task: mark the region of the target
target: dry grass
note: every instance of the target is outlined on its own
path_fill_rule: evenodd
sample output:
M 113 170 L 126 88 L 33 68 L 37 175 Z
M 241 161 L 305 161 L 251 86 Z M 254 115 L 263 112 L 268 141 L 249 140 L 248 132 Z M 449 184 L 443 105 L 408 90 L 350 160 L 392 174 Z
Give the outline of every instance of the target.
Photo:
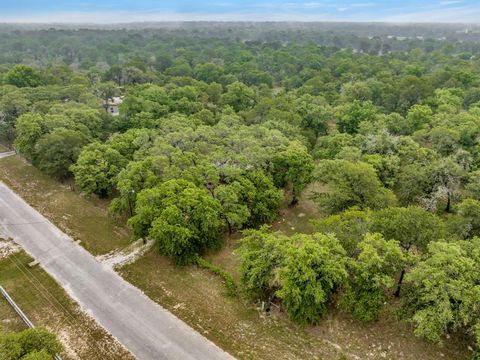
M 329 315 L 325 317 L 319 325 L 304 329 L 294 325 L 286 319 L 283 313 L 265 314 L 242 298 L 231 299 L 226 296 L 224 286 L 218 277 L 196 267 L 177 268 L 165 258 L 152 251 L 134 263 L 122 268 L 121 273 L 124 278 L 144 291 L 147 295 L 233 355 L 240 359 L 314 359 L 337 360 L 343 356 L 347 359 L 384 359 L 427 360 L 448 359 L 455 360 L 468 359 L 471 354 L 467 348 L 468 342 L 459 338 L 445 339 L 442 346 L 429 343 L 413 336 L 411 327 L 398 321 L 390 310 L 385 312 L 378 321 L 370 324 L 361 324 L 333 308 Z M 222 251 L 208 257 L 210 261 L 226 269 L 233 270 L 238 260 L 235 255 L 235 239 L 230 239 Z M 238 274 L 234 273 L 234 277 L 238 278 Z
M 67 234 L 76 239 L 81 239 L 83 246 L 94 255 L 104 254 L 114 250 L 123 248 L 131 242 L 131 235 L 127 228 L 107 216 L 107 210 L 108 202 L 93 198 L 87 199 L 71 190 L 70 184 L 63 184 L 45 175 L 18 156 L 12 156 L 0 160 L 0 181 L 4 182 L 30 204 Z
M 178 268 L 174 266 L 165 258 L 151 251 L 147 256 L 122 269 L 122 275 L 129 281 L 144 291 L 153 299 L 168 309 L 214 342 L 240 359 L 357 359 L 426 360 L 449 359 L 454 360 L 469 359 L 471 352 L 468 348 L 468 340 L 459 338 L 444 339 L 443 345 L 436 345 L 415 337 L 412 328 L 407 324 L 400 322 L 393 313 L 394 307 L 385 310 L 377 322 L 365 324 L 352 320 L 350 316 L 339 311 L 333 305 L 330 312 L 318 325 L 304 329 L 293 325 L 282 313 L 265 314 L 243 298 L 232 299 L 225 296 L 225 289 L 219 278 L 197 267 Z M 290 234 L 297 232 L 311 233 L 313 230 L 309 220 L 319 215 L 315 206 L 309 198 L 309 191 L 316 190 L 309 186 L 297 207 L 284 209 L 279 219 L 271 224 L 272 228 Z M 238 233 L 227 238 L 221 251 L 206 256 L 209 261 L 232 273 L 234 278 L 238 283 L 239 277 L 238 271 L 239 260 L 235 252 L 242 235 Z
M 23 252 L 12 255 L 0 261 L 0 283 L 9 293 L 22 310 L 36 326 L 44 327 L 57 334 L 64 344 L 65 352 L 61 355 L 65 359 L 90 359 L 95 360 L 112 359 L 133 359 L 125 349 L 83 312 L 80 308 L 50 276 L 39 267 L 29 268 L 27 264 L 33 260 Z M 7 331 L 21 331 L 25 326 L 3 298 L 0 298 L 0 316 L 3 329 Z
M 152 251 L 135 263 L 125 267 L 120 271 L 126 279 L 140 288 L 151 298 L 162 305 L 205 336 L 233 355 L 241 359 L 339 359 L 342 352 L 299 328 L 275 316 L 266 316 L 258 311 L 250 304 L 238 299 L 228 298 L 225 294 L 225 289 L 219 278 L 203 270 L 196 267 L 179 268 L 172 265 L 170 261 Z

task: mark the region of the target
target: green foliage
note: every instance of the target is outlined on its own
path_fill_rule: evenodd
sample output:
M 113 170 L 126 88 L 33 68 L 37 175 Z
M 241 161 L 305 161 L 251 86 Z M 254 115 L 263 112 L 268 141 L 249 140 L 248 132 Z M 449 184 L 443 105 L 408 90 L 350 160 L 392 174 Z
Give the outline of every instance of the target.
M 374 121 L 376 116 L 377 110 L 374 105 L 371 101 L 361 102 L 355 99 L 353 102 L 345 104 L 337 109 L 338 114 L 338 118 L 337 125 L 340 131 L 346 133 L 353 134 L 357 133 L 359 127 L 361 122 L 368 121 Z
M 40 115 L 32 114 L 28 113 L 23 115 L 22 115 L 17 119 L 15 127 L 16 133 L 15 147 L 28 159 L 31 160 L 34 158 L 35 152 L 35 144 L 41 137 L 45 133 L 42 129 L 42 119 Z
M 18 64 L 11 67 L 9 71 L 5 74 L 4 79 L 4 83 L 20 87 L 35 87 L 41 85 L 42 81 L 41 77 L 38 71 L 31 67 L 22 64 Z
M 296 234 L 291 239 L 285 250 L 284 259 L 278 273 L 280 288 L 277 292 L 277 296 L 281 299 L 287 313 L 292 320 L 301 324 L 308 324 L 317 323 L 321 317 L 326 313 L 331 294 L 343 283 L 347 275 L 345 267 L 346 260 L 344 251 L 336 238 L 332 235 L 314 234 L 313 236 Z
M 224 280 L 227 291 L 227 295 L 234 298 L 237 294 L 237 288 L 234 279 L 230 273 L 211 263 L 203 258 L 199 256 L 197 259 L 197 265 L 214 273 L 219 276 Z
M 375 171 L 371 165 L 362 162 L 356 163 L 343 160 L 323 160 L 319 164 L 314 173 L 314 179 L 326 185 L 327 189 L 325 191 L 315 194 L 315 199 L 321 208 L 330 213 L 337 213 L 354 206 L 358 206 L 361 209 L 377 209 L 394 205 L 396 201 L 395 196 L 391 191 L 383 187 Z
M 401 133 L 407 134 L 411 134 L 415 131 L 419 130 L 423 128 L 431 122 L 433 113 L 430 107 L 426 105 L 416 105 L 408 110 L 406 119 L 408 124 L 406 129 Z
M 137 236 L 143 237 L 147 236 L 156 241 L 157 248 L 160 253 L 169 257 L 177 264 L 185 264 L 195 262 L 197 254 L 201 254 L 207 250 L 216 247 L 219 243 L 219 236 L 222 223 L 219 218 L 220 206 L 218 201 L 209 196 L 206 190 L 199 188 L 186 180 L 169 180 L 151 189 L 145 189 L 137 195 L 136 215 L 128 221 Z
M 35 145 L 35 151 L 34 164 L 41 170 L 48 175 L 63 179 L 67 177 L 71 174 L 70 168 L 77 160 L 82 147 L 88 143 L 87 137 L 81 132 L 60 127 L 42 137 Z
M 292 320 L 301 324 L 316 323 L 325 313 L 332 294 L 343 282 L 347 276 L 345 267 L 346 263 L 345 252 L 336 238 L 332 235 L 317 234 L 311 235 L 298 234 L 288 237 L 280 233 L 270 233 L 265 227 L 260 230 L 251 230 L 247 231 L 239 249 L 241 260 L 241 281 L 246 292 L 251 298 L 264 300 L 271 302 L 276 297 L 280 298 L 287 313 Z
M 432 27 L 415 27 L 413 31 L 429 39 L 401 41 L 388 37 L 393 29 L 384 26 L 366 27 L 349 24 L 289 24 L 288 29 L 277 24 L 192 24 L 182 29 L 160 24 L 153 29 L 75 30 L 0 29 L 0 142 L 8 147 L 14 144 L 23 156 L 47 174 L 64 179 L 73 175 L 78 188 L 88 194 L 112 196 L 111 213 L 129 216 L 136 235 L 155 239 L 159 250 L 179 264 L 195 263 L 198 255 L 219 245 L 222 234 L 274 222 L 285 199 L 294 205 L 306 188 L 313 191 L 323 217 L 314 222 L 315 232 L 326 235 L 288 237 L 263 230 L 246 232 L 240 248 L 242 283 L 250 299 L 281 303 L 292 319 L 302 323 L 316 322 L 325 311 L 332 294 L 343 283 L 344 305 L 357 319 L 374 320 L 392 290 L 392 279 L 397 280 L 397 296 L 404 277 L 414 266 L 414 257 L 427 262 L 426 247 L 444 238 L 453 243 L 479 235 L 480 95 L 479 47 L 474 32 L 465 33 L 435 25 L 436 36 L 460 41 L 431 40 Z M 106 114 L 104 101 L 121 95 L 120 116 Z M 327 253 L 349 272 L 348 280 L 340 281 L 341 271 L 325 261 Z M 417 327 L 427 329 L 430 319 L 420 313 Z M 338 243 L 350 257 L 339 256 Z M 462 328 L 449 321 L 448 331 Z M 227 278 L 219 269 L 203 264 L 211 270 Z M 36 68 L 17 64 L 41 64 Z M 41 351 L 30 356 L 43 357 Z M 396 208 L 396 198 L 403 208 Z
M 425 165 L 413 164 L 405 167 L 400 171 L 395 189 L 401 203 L 405 205 L 412 204 L 418 204 L 431 211 L 435 211 L 439 208 L 439 204 L 444 204 L 447 212 L 451 211 L 451 205 L 458 199 L 461 182 L 465 175 L 465 171 L 461 167 L 453 158 L 443 158 L 442 159 L 433 161 Z
M 221 185 L 216 188 L 215 187 L 214 196 L 219 202 L 221 206 L 221 214 L 227 224 L 230 233 L 232 233 L 234 228 L 241 228 L 243 224 L 245 224 L 250 216 L 250 211 L 247 206 L 247 205 L 242 202 L 240 195 L 243 189 L 242 185 L 238 181 L 228 185 Z
M 302 144 L 295 142 L 289 145 L 286 149 L 278 154 L 274 160 L 276 182 L 280 187 L 291 186 L 292 192 L 292 204 L 296 204 L 298 201 L 301 193 L 306 185 L 310 183 L 312 174 L 314 167 L 313 159 Z
M 355 256 L 358 251 L 358 244 L 370 230 L 372 212 L 368 210 L 361 211 L 356 208 L 350 208 L 341 213 L 322 218 L 312 221 L 315 231 L 322 233 L 331 233 L 335 235 L 343 247 L 350 256 Z
M 476 200 L 480 200 L 480 170 L 478 170 L 471 172 L 468 176 L 468 182 L 465 186 L 465 189 L 470 197 L 476 199 Z
M 447 225 L 449 233 L 461 239 L 467 239 L 476 236 L 480 236 L 480 200 L 466 199 L 456 206 L 457 213 L 448 219 Z
M 0 335 L 0 358 L 6 360 L 17 360 L 21 359 L 38 360 L 48 360 L 53 358 L 53 355 L 58 354 L 62 351 L 62 347 L 56 337 L 56 336 L 41 328 L 34 328 L 22 331 L 18 333 L 8 333 L 4 335 Z
M 332 159 L 336 158 L 339 153 L 346 147 L 353 145 L 353 139 L 352 135 L 345 133 L 337 133 L 329 135 L 325 136 L 318 137 L 317 143 L 314 150 L 314 156 L 319 159 Z
M 241 241 L 241 245 L 238 251 L 241 261 L 240 269 L 242 285 L 247 295 L 253 300 L 257 299 L 271 301 L 275 295 L 278 286 L 275 272 L 283 258 L 283 254 L 279 246 L 278 237 L 281 235 L 270 233 L 267 227 L 263 227 L 259 230 L 244 230 L 244 237 Z
M 43 350 L 39 352 L 35 351 L 32 352 L 21 358 L 24 360 L 48 360 L 52 359 L 52 356 L 45 350 Z
M 473 332 L 480 322 L 480 313 L 478 305 L 478 299 L 480 295 L 480 274 L 478 267 L 480 256 L 480 238 L 474 238 L 469 241 L 446 242 L 442 241 L 430 243 L 428 247 L 428 256 L 417 265 L 406 277 L 406 282 L 408 289 L 403 301 L 404 315 L 415 325 L 415 334 L 436 342 L 440 341 L 442 336 L 449 332 L 461 329 Z
M 358 256 L 350 261 L 348 267 L 350 275 L 349 280 L 346 285 L 341 303 L 344 308 L 351 312 L 354 318 L 364 321 L 371 321 L 377 319 L 379 312 L 387 301 L 388 293 L 395 285 L 397 276 L 405 263 L 405 259 L 402 251 L 397 241 L 392 240 L 386 241 L 381 234 L 367 234 L 364 238 L 358 245 Z
M 250 212 L 250 217 L 247 224 L 251 226 L 258 226 L 262 224 L 273 220 L 276 216 L 280 207 L 281 201 L 283 197 L 282 191 L 276 188 L 275 187 L 271 178 L 261 171 L 248 172 L 245 179 L 241 179 L 242 189 L 240 195 L 243 200 L 247 205 Z
M 388 188 L 393 188 L 398 173 L 400 168 L 400 160 L 398 156 L 392 155 L 385 156 L 378 154 L 368 154 L 363 157 L 363 161 L 373 166 L 376 172 L 378 177 L 384 186 Z
M 116 180 L 116 187 L 120 194 L 120 196 L 114 199 L 111 204 L 110 209 L 111 213 L 121 213 L 130 210 L 130 215 L 133 215 L 133 209 L 137 194 L 143 189 L 154 187 L 159 182 L 159 178 L 156 172 L 156 168 L 154 165 L 154 158 L 148 157 L 140 161 L 130 161 L 127 166 L 118 173 Z
M 380 233 L 388 240 L 397 240 L 404 250 L 409 251 L 414 246 L 421 251 L 425 250 L 429 243 L 443 238 L 444 234 L 444 229 L 443 222 L 436 215 L 418 207 L 413 206 L 405 208 L 395 207 L 383 209 L 373 213 L 371 227 L 371 231 Z
M 81 152 L 76 163 L 69 168 L 74 175 L 76 184 L 82 191 L 88 194 L 95 194 L 101 197 L 107 197 L 113 192 L 117 175 L 126 164 L 126 160 L 119 152 L 105 144 L 93 143 L 84 147 Z
M 296 104 L 296 112 L 302 117 L 302 125 L 304 128 L 313 130 L 316 136 L 325 135 L 327 131 L 330 122 L 333 122 L 335 118 L 334 111 L 327 105 L 325 100 L 321 98 L 317 99 L 309 95 L 303 95 Z
M 230 106 L 236 111 L 246 110 L 254 105 L 255 101 L 255 91 L 244 84 L 238 81 L 227 86 L 227 92 L 222 95 L 220 100 L 221 104 Z

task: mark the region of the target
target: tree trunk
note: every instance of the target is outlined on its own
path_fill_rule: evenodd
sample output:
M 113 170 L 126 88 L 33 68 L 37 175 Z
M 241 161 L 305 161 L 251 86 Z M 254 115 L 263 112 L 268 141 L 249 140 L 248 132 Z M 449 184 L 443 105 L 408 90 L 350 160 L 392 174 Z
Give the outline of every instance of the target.
M 402 269 L 399 280 L 397 286 L 397 288 L 394 294 L 394 296 L 398 298 L 400 295 L 401 289 L 401 285 L 402 285 L 405 273 L 405 269 Z
M 227 225 L 230 236 L 233 232 L 233 230 L 232 226 L 228 220 L 226 216 L 224 216 L 225 221 Z
M 133 216 L 133 212 L 132 203 L 130 197 L 128 197 L 128 202 L 130 215 L 131 217 Z
M 450 212 L 451 206 L 451 197 L 450 193 L 448 193 L 447 198 L 447 203 L 445 211 L 448 213 Z
M 294 195 L 290 203 L 291 208 L 292 207 L 295 207 L 298 203 L 299 201 L 297 197 L 295 196 Z

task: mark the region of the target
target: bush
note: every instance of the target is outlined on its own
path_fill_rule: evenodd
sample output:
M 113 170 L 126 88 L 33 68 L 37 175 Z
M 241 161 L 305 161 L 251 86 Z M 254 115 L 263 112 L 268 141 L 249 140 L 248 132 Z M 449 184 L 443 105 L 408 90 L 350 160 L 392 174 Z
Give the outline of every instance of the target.
M 33 328 L 22 331 L 18 333 L 13 333 L 4 335 L 0 335 L 0 359 L 10 360 L 23 359 L 45 359 L 47 355 L 52 356 L 61 352 L 63 348 L 55 336 L 46 330 L 38 328 Z
M 232 276 L 230 273 L 211 263 L 199 256 L 197 258 L 197 265 L 200 267 L 208 270 L 223 278 L 227 291 L 227 295 L 234 298 L 237 294 L 237 288 Z

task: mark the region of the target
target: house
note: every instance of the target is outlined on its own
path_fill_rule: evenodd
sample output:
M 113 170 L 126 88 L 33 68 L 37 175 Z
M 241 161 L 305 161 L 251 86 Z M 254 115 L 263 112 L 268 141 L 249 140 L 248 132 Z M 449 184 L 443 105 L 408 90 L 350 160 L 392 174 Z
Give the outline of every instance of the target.
M 109 113 L 113 116 L 118 116 L 119 114 L 119 107 L 120 105 L 123 101 L 122 97 L 113 97 L 108 99 L 108 100 L 103 102 L 104 107 L 108 113 Z

